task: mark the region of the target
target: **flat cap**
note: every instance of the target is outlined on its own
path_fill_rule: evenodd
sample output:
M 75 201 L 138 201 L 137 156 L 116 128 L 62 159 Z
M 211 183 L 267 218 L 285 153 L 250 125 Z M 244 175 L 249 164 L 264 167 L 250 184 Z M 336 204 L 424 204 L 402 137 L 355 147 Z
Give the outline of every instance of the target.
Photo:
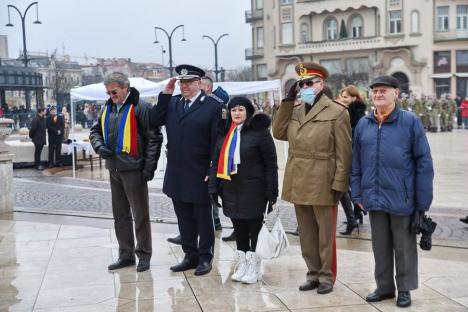
M 384 75 L 386 76 L 381 76 L 377 77 L 371 81 L 369 87 L 372 88 L 379 85 L 388 86 L 394 88 L 399 88 L 399 84 L 397 79 L 395 78 L 396 77 Z
M 314 62 L 303 62 L 298 64 L 297 64 L 295 68 L 296 73 L 300 76 L 299 81 L 313 79 L 311 78 L 319 77 L 325 80 L 329 77 L 329 74 L 326 68 L 319 64 Z
M 175 70 L 178 75 L 176 78 L 178 80 L 192 80 L 199 79 L 203 76 L 205 76 L 205 71 L 195 66 L 184 64 L 175 67 Z

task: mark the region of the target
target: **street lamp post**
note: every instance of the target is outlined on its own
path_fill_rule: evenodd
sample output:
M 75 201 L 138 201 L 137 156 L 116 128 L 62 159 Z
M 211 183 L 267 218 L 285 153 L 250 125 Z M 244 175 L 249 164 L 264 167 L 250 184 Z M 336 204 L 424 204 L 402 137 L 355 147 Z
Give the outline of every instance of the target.
M 28 67 L 28 60 L 26 44 L 25 20 L 29 9 L 33 6 L 36 5 L 36 21 L 32 22 L 35 24 L 43 24 L 39 21 L 38 16 L 38 2 L 33 2 L 28 5 L 23 15 L 21 12 L 17 7 L 13 5 L 9 5 L 7 6 L 8 10 L 8 24 L 4 25 L 7 27 L 11 27 L 15 26 L 11 23 L 10 12 L 10 8 L 15 9 L 18 13 L 21 19 L 22 25 L 23 47 L 23 55 L 24 67 Z M 25 96 L 26 108 L 29 109 L 31 105 L 30 101 L 30 97 L 29 90 L 25 88 Z M 36 101 L 36 106 L 38 105 Z
M 154 43 L 158 45 L 159 42 L 157 38 L 157 31 L 158 29 L 164 32 L 166 35 L 168 39 L 169 47 L 169 69 L 171 77 L 173 76 L 173 68 L 172 49 L 172 37 L 174 33 L 178 28 L 182 28 L 183 33 L 183 37 L 180 41 L 186 41 L 184 33 L 184 24 L 183 26 L 182 24 L 177 26 L 172 30 L 170 34 L 164 29 L 160 27 L 155 27 L 155 39 Z
M 18 13 L 21 19 L 22 23 L 23 46 L 23 50 L 24 66 L 28 68 L 28 61 L 26 43 L 25 22 L 26 16 L 28 12 L 28 11 L 32 6 L 36 5 L 36 21 L 32 22 L 35 24 L 42 24 L 38 19 L 38 2 L 32 2 L 26 9 L 23 15 L 21 12 L 16 6 L 12 5 L 8 5 L 8 24 L 6 24 L 6 27 L 11 27 L 15 26 L 11 23 L 10 12 L 10 8 L 15 9 Z
M 219 72 L 218 67 L 218 49 L 217 51 L 218 44 L 221 38 L 230 35 L 226 33 L 219 36 L 216 41 L 211 37 L 207 35 L 203 35 L 202 39 L 203 38 L 207 38 L 211 40 L 214 45 L 215 55 L 215 79 L 217 83 L 218 81 L 218 76 Z

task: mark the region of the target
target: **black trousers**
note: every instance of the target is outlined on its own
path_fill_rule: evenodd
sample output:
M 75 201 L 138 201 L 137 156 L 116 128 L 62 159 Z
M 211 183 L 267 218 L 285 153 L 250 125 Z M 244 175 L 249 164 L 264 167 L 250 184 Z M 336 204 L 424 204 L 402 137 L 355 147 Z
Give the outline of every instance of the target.
M 48 160 L 48 162 L 49 166 L 60 163 L 61 147 L 62 144 L 60 143 L 49 143 Z M 54 158 L 55 155 L 55 160 Z
M 251 251 L 255 251 L 259 233 L 261 229 L 263 221 L 263 217 L 255 219 L 237 219 L 231 218 L 236 236 L 236 240 L 237 250 L 240 250 L 244 252 Z
M 206 261 L 211 263 L 213 256 L 215 234 L 212 205 L 209 200 L 205 203 L 187 203 L 173 200 L 173 203 L 178 222 L 179 231 L 181 236 L 182 244 L 182 248 L 185 254 L 185 257 L 191 260 L 198 260 L 199 263 Z
M 40 159 L 44 144 L 34 144 L 35 148 L 34 157 L 34 163 L 35 167 L 39 167 L 37 166 L 41 165 L 41 159 Z
M 152 246 L 151 229 L 149 213 L 148 187 L 141 171 L 132 171 L 120 172 L 110 171 L 110 179 L 112 199 L 112 205 L 115 227 L 115 231 L 119 246 L 119 258 L 134 259 L 136 253 L 139 259 L 150 260 L 152 253 Z M 137 243 L 135 249 L 133 224 L 132 215 L 135 223 L 135 232 Z

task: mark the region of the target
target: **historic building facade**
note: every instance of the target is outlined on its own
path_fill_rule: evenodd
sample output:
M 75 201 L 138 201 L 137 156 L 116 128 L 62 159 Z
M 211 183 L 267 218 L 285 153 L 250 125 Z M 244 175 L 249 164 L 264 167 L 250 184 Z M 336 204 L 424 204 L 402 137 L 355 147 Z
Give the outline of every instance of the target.
M 329 84 L 336 90 L 349 83 L 358 84 L 363 90 L 374 76 L 385 74 L 392 75 L 399 79 L 403 91 L 421 95 L 449 93 L 453 96 L 458 95 L 464 96 L 468 94 L 468 0 L 462 0 L 267 0 L 252 0 L 251 9 L 246 12 L 246 22 L 252 25 L 252 48 L 246 49 L 246 59 L 252 60 L 252 69 L 255 79 L 281 79 L 285 90 L 295 80 L 294 64 L 301 61 L 316 61 L 324 65 L 330 72 Z

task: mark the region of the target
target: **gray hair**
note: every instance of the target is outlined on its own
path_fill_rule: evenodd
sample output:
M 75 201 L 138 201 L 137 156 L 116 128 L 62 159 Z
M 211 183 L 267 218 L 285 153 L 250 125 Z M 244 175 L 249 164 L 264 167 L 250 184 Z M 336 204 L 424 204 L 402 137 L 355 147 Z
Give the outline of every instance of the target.
M 104 80 L 104 85 L 107 86 L 112 83 L 116 83 L 119 84 L 120 87 L 125 88 L 123 87 L 128 87 L 130 86 L 130 82 L 128 78 L 128 76 L 121 72 L 113 72 L 108 74 L 107 74 Z

